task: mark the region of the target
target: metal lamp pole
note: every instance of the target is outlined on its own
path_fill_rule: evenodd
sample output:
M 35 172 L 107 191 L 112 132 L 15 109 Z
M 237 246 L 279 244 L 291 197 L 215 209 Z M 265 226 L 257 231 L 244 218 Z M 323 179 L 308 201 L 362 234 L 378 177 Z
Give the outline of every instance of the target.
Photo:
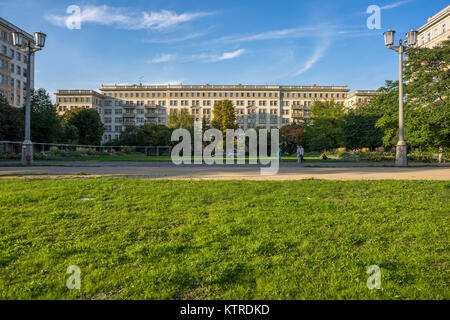
M 30 108 L 31 100 L 31 60 L 35 52 L 40 51 L 45 45 L 46 34 L 39 32 L 35 32 L 35 41 L 28 41 L 26 44 L 24 41 L 24 35 L 19 32 L 12 32 L 13 40 L 13 45 L 19 50 L 25 53 L 27 58 L 27 70 L 26 95 L 25 118 L 25 137 L 24 141 L 22 145 L 22 165 L 33 165 L 33 145 L 31 141 L 31 131 L 30 127 L 31 123 L 31 106 Z
M 407 33 L 407 41 L 399 40 L 399 46 L 393 46 L 395 34 L 395 31 L 389 30 L 384 33 L 385 45 L 390 49 L 398 52 L 399 56 L 399 138 L 396 150 L 396 166 L 403 167 L 408 166 L 407 151 L 407 145 L 404 139 L 404 101 L 403 78 L 403 54 L 409 49 L 416 44 L 418 31 L 411 31 Z M 406 41 L 407 46 L 403 45 Z

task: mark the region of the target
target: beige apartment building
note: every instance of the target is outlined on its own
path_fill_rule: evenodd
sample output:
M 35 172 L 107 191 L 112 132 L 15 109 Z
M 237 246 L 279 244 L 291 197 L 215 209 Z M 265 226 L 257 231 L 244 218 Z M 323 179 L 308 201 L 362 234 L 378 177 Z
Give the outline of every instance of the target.
M 26 91 L 27 58 L 25 54 L 15 48 L 12 42 L 12 32 L 14 31 L 21 32 L 25 37 L 25 41 L 34 41 L 34 37 L 30 34 L 22 30 L 18 27 L 0 17 L 0 92 L 8 101 L 12 106 L 21 107 L 25 104 Z M 32 57 L 31 64 L 31 81 L 30 86 L 34 89 L 34 57 Z
M 450 34 L 450 5 L 445 8 L 433 16 L 428 19 L 427 23 L 418 29 L 418 38 L 417 45 L 420 47 L 432 48 L 441 44 L 444 40 L 449 40 Z
M 368 103 L 374 100 L 377 96 L 381 94 L 382 93 L 374 90 L 356 90 L 348 95 L 345 101 L 344 105 L 347 110 L 354 109 L 359 105 L 361 104 Z
M 213 108 L 216 101 L 227 99 L 233 102 L 235 108 L 237 125 L 244 129 L 260 127 L 267 128 L 279 128 L 288 124 L 300 122 L 309 117 L 312 103 L 317 100 L 322 101 L 333 100 L 347 107 L 349 96 L 356 101 L 350 105 L 354 108 L 358 102 L 363 102 L 376 96 L 376 91 L 360 91 L 348 95 L 349 90 L 347 86 L 314 86 L 228 85 L 134 85 L 128 86 L 118 85 L 107 85 L 100 88 L 101 93 L 91 90 L 60 90 L 55 94 L 59 114 L 77 108 L 93 108 L 97 110 L 105 126 L 103 142 L 118 138 L 125 127 L 131 125 L 139 126 L 148 123 L 167 125 L 169 114 L 177 110 L 187 109 L 197 123 L 210 123 L 213 117 Z

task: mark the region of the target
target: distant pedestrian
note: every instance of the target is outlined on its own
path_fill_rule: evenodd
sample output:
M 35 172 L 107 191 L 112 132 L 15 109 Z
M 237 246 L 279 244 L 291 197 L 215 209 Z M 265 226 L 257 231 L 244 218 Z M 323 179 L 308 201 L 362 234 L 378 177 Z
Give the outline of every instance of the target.
M 297 147 L 297 152 L 296 150 L 297 158 L 298 163 L 302 163 L 304 160 L 304 150 L 302 146 L 300 145 L 298 146 Z
M 280 147 L 278 150 L 279 161 L 281 162 L 282 158 L 282 151 Z
M 438 162 L 440 163 L 444 163 L 444 153 L 443 148 L 441 145 L 439 148 L 439 153 Z

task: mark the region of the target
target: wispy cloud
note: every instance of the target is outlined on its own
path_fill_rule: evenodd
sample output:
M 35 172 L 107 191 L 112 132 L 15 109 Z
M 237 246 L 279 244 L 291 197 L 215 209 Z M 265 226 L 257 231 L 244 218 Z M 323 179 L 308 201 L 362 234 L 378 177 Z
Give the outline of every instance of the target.
M 219 56 L 215 58 L 216 57 L 211 57 L 216 61 L 220 61 L 234 59 L 240 57 L 245 51 L 244 49 L 240 49 L 232 52 L 226 52 Z
M 166 10 L 162 10 L 158 12 L 139 12 L 132 9 L 111 7 L 106 5 L 96 6 L 89 5 L 81 7 L 79 16 L 73 15 L 62 16 L 46 14 L 45 19 L 58 26 L 64 27 L 69 26 L 76 18 L 81 24 L 88 23 L 106 25 L 111 25 L 117 28 L 133 30 L 146 29 L 160 31 L 190 21 L 214 14 L 210 12 L 199 12 L 178 14 L 172 11 Z
M 321 43 L 318 44 L 313 53 L 307 60 L 304 65 L 292 75 L 297 76 L 307 71 L 313 67 L 325 54 L 331 43 L 331 41 L 329 37 L 324 37 Z
M 380 7 L 382 10 L 386 10 L 393 9 L 408 3 L 412 1 L 413 0 L 402 0 L 404 1 L 400 1 L 385 5 Z
M 173 54 L 164 54 L 160 56 L 150 60 L 149 61 L 150 64 L 154 64 L 168 62 L 174 59 L 175 57 L 175 55 Z
M 204 32 L 197 32 L 199 33 L 194 33 L 190 34 L 180 37 L 171 38 L 157 39 L 147 39 L 143 40 L 143 42 L 150 43 L 161 43 L 163 44 L 168 43 L 181 42 L 194 39 L 205 36 L 208 33 Z
M 230 52 L 225 52 L 220 54 L 214 53 L 205 53 L 189 55 L 181 56 L 173 54 L 163 54 L 147 61 L 150 64 L 164 63 L 172 61 L 183 62 L 199 61 L 208 62 L 217 62 L 227 60 L 235 59 L 239 57 L 245 53 L 245 49 L 240 49 Z
M 353 33 L 355 28 L 360 28 L 360 26 L 339 26 L 324 24 L 318 24 L 318 25 L 293 28 L 267 31 L 261 33 L 246 35 L 237 35 L 227 36 L 214 40 L 217 42 L 244 42 L 255 41 L 272 40 L 294 38 L 313 37 L 322 36 L 324 32 L 331 33 L 341 34 L 346 34 Z

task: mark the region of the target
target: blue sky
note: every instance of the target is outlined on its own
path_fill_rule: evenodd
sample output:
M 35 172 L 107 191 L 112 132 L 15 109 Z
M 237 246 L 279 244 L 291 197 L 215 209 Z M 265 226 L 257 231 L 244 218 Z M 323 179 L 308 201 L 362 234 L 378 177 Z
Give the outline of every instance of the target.
M 130 84 L 142 82 L 146 84 L 218 84 L 347 85 L 352 89 L 378 89 L 387 79 L 397 78 L 398 59 L 394 52 L 385 48 L 382 33 L 388 29 L 395 29 L 398 36 L 423 25 L 429 17 L 448 5 L 448 1 L 440 0 L 324 0 L 318 1 L 294 0 L 236 0 L 218 1 L 212 0 L 94 1 L 0 0 L 0 16 L 29 32 L 40 31 L 48 34 L 46 48 L 37 54 L 35 79 L 37 87 L 42 87 L 53 93 L 56 89 L 97 89 L 103 84 Z M 381 30 L 369 30 L 365 24 L 369 15 L 365 12 L 369 5 L 381 6 Z M 71 15 L 65 11 L 72 4 L 81 8 L 81 29 L 67 29 L 66 19 Z

